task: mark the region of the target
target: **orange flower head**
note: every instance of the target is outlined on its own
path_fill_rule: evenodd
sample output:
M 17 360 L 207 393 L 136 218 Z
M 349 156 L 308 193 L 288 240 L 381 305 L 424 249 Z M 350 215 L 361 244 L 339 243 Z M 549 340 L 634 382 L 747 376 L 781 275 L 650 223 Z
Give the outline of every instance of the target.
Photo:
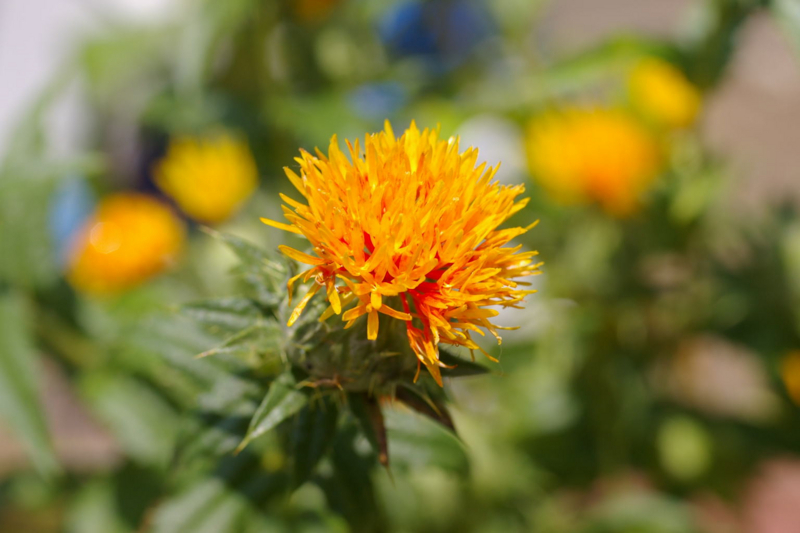
M 133 193 L 123 193 L 107 197 L 100 204 L 94 214 L 79 233 L 69 264 L 67 276 L 74 287 L 85 292 L 100 294 L 114 293 L 128 289 L 159 273 L 173 262 L 182 247 L 185 236 L 183 223 L 174 214 L 168 206 L 149 196 Z
M 340 313 L 348 328 L 363 315 L 367 315 L 367 337 L 373 341 L 378 337 L 379 313 L 405 322 L 408 340 L 417 358 L 441 386 L 438 343 L 481 350 L 471 337 L 472 331 L 484 335 L 480 327 L 490 331 L 500 343 L 499 329 L 488 320 L 499 313 L 493 306 L 518 307 L 528 292 L 519 278 L 539 273 L 539 264 L 532 263 L 536 252 L 523 252 L 508 243 L 534 226 L 497 229 L 528 202 L 515 199 L 524 192 L 524 186 L 504 186 L 492 181 L 497 167 L 476 166 L 478 153 L 474 147 L 460 153 L 458 139 L 439 140 L 439 129 L 419 131 L 414 123 L 397 139 L 387 121 L 383 132 L 366 136 L 363 152 L 357 139 L 354 145 L 347 141 L 349 156 L 342 152 L 334 135 L 327 155 L 316 149 L 316 156 L 301 149 L 300 174 L 286 168 L 286 174 L 305 200 L 305 204 L 281 194 L 288 224 L 262 219 L 266 224 L 304 236 L 313 248 L 313 256 L 283 245 L 279 249 L 286 255 L 311 267 L 288 281 L 290 296 L 295 282 L 313 280 L 312 286 L 291 314 L 289 326 L 295 322 L 311 298 L 324 286 L 330 304 L 321 321 Z
M 204 223 L 215 224 L 225 221 L 236 213 L 257 188 L 258 182 L 257 167 L 249 148 L 245 142 L 227 133 L 220 133 L 206 138 L 178 137 L 171 141 L 166 155 L 158 164 L 155 170 L 155 181 L 159 188 L 176 202 L 180 209 L 192 218 Z
M 556 201 L 566 204 L 598 203 L 609 213 L 616 216 L 626 216 L 635 211 L 639 205 L 641 196 L 649 187 L 659 171 L 660 161 L 658 145 L 653 135 L 631 116 L 620 110 L 605 109 L 570 108 L 546 113 L 534 119 L 530 126 L 526 143 L 531 172 Z

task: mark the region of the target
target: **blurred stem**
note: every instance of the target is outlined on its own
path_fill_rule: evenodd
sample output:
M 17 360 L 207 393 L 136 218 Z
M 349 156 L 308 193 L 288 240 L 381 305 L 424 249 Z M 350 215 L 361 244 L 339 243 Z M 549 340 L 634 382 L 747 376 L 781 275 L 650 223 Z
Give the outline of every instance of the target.
M 708 90 L 717 85 L 722 78 L 733 56 L 735 42 L 742 27 L 751 14 L 763 6 L 761 0 L 710 0 L 711 5 L 707 8 L 711 19 L 706 30 L 688 51 L 690 60 L 687 71 L 690 78 L 701 89 Z
M 39 341 L 47 351 L 59 357 L 74 367 L 84 369 L 98 366 L 102 358 L 101 352 L 96 344 L 73 327 L 68 324 L 55 313 L 41 306 L 37 306 L 36 332 Z

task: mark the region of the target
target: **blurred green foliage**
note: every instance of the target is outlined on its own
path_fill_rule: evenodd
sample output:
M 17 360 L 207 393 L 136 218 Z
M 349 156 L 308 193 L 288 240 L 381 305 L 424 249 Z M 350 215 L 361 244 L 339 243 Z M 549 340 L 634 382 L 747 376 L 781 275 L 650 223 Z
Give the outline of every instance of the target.
M 298 148 L 326 147 L 332 134 L 352 138 L 377 129 L 386 117 L 403 126 L 412 118 L 450 134 L 475 116 L 491 114 L 519 133 L 533 113 L 568 102 L 616 103 L 626 70 L 638 58 L 655 55 L 676 63 L 707 96 L 723 81 L 744 23 L 756 13 L 771 11 L 794 41 L 800 43 L 800 10 L 792 0 L 706 0 L 683 38 L 672 40 L 620 34 L 574 56 L 560 57 L 535 30 L 545 2 L 448 0 L 426 2 L 199 0 L 184 3 L 179 16 L 151 27 L 115 22 L 88 38 L 21 122 L 0 168 L 0 415 L 24 448 L 31 466 L 2 465 L 0 531 L 203 533 L 287 531 L 373 531 L 714 532 L 701 511 L 747 506 L 747 492 L 770 459 L 800 455 L 797 409 L 781 379 L 781 360 L 800 345 L 800 215 L 790 204 L 753 217 L 743 215 L 729 202 L 730 170 L 704 146 L 697 130 L 677 132 L 669 139 L 669 159 L 646 208 L 630 219 L 611 219 L 595 208 L 556 206 L 534 184 L 531 204 L 516 218 L 543 221 L 521 241 L 543 255 L 546 271 L 526 309 L 506 318 L 523 327 L 492 349 L 502 364 L 485 367 L 464 362 L 453 372 L 477 376 L 447 383 L 455 435 L 439 410 L 445 397 L 406 396 L 423 414 L 399 407 L 384 410 L 391 466 L 383 469 L 364 398 L 350 395 L 346 405 L 331 394 L 296 387 L 302 377 L 285 371 L 288 333 L 280 320 L 285 280 L 295 266 L 278 262 L 274 252 L 281 237 L 257 222 L 278 213 L 277 193 L 289 191 L 280 168 L 291 164 Z M 262 189 L 245 210 L 211 235 L 193 229 L 184 257 L 172 271 L 125 294 L 99 299 L 74 292 L 64 279 L 58 243 L 49 226 L 59 185 L 76 176 L 99 195 L 129 187 L 153 192 L 149 171 L 171 135 L 202 132 L 221 126 L 241 132 L 249 139 L 262 177 Z M 113 462 L 80 469 L 70 462 L 69 441 L 51 433 L 43 402 L 51 379 L 60 379 L 114 443 Z M 83 83 L 91 133 L 83 153 L 69 158 L 53 156 L 43 116 L 75 78 Z M 513 168 L 509 181 L 527 180 L 524 169 Z

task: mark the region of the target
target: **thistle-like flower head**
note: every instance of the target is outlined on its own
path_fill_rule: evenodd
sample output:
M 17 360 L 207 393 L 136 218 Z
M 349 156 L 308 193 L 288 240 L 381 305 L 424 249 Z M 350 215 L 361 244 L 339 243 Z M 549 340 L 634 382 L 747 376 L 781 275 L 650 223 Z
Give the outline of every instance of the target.
M 312 246 L 312 255 L 283 245 L 279 248 L 284 254 L 311 267 L 289 280 L 289 294 L 297 280 L 314 282 L 290 316 L 289 326 L 295 322 L 311 298 L 324 287 L 330 304 L 322 319 L 340 314 L 348 327 L 367 314 L 367 337 L 377 339 L 380 313 L 405 322 L 410 347 L 440 385 L 441 377 L 438 344 L 443 343 L 482 351 L 470 335 L 485 328 L 500 341 L 499 328 L 489 321 L 499 312 L 491 307 L 518 307 L 529 290 L 520 288 L 528 284 L 517 280 L 538 273 L 533 251 L 521 252 L 521 245 L 513 246 L 508 243 L 534 226 L 497 229 L 527 204 L 527 199 L 517 200 L 524 186 L 503 186 L 492 180 L 496 169 L 483 164 L 477 165 L 478 152 L 474 147 L 460 153 L 458 139 L 440 140 L 438 130 L 419 131 L 415 123 L 398 139 L 387 121 L 384 132 L 366 136 L 364 148 L 347 141 L 349 156 L 340 150 L 336 137 L 332 139 L 327 156 L 317 149 L 316 155 L 301 150 L 299 174 L 286 167 L 286 174 L 303 197 L 306 204 L 281 194 L 284 214 L 289 224 L 262 219 L 266 224 L 304 236 Z

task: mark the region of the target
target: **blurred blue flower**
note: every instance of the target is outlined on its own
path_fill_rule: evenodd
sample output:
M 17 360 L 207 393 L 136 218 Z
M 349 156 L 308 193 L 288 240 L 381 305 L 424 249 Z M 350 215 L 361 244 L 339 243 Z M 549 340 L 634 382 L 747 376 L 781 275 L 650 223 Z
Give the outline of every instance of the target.
M 404 2 L 396 5 L 387 13 L 381 22 L 379 30 L 381 38 L 390 50 L 397 55 L 401 56 L 420 55 L 435 55 L 438 51 L 435 32 L 425 22 L 425 8 L 421 2 Z
M 350 105 L 359 116 L 366 119 L 382 119 L 393 114 L 407 103 L 407 92 L 401 84 L 394 82 L 385 82 L 360 85 L 349 94 Z
M 493 33 L 495 28 L 484 5 L 476 0 L 434 0 L 423 2 L 411 0 L 397 4 L 384 16 L 379 25 L 379 33 L 382 40 L 391 53 L 399 57 L 417 56 L 428 60 L 436 71 L 447 71 L 463 63 L 478 45 Z
M 55 247 L 58 264 L 64 266 L 68 258 L 71 238 L 91 214 L 96 202 L 95 196 L 85 179 L 78 177 L 71 177 L 64 180 L 56 190 L 51 203 L 48 222 L 50 234 Z

